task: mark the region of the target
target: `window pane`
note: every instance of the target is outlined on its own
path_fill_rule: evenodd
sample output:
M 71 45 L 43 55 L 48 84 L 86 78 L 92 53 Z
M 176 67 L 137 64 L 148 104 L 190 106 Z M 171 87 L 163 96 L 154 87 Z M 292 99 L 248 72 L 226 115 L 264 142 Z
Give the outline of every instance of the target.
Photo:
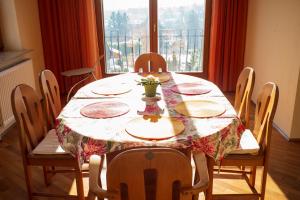
M 204 0 L 190 0 L 186 1 L 178 0 L 158 0 L 158 31 L 159 53 L 166 59 L 169 71 L 199 72 L 203 72 L 203 54 L 205 9 Z
M 150 47 L 149 38 L 149 0 L 103 0 L 104 15 L 105 35 L 106 66 L 106 72 L 109 73 L 130 72 L 133 71 L 134 63 L 137 57 L 141 54 L 149 51 Z

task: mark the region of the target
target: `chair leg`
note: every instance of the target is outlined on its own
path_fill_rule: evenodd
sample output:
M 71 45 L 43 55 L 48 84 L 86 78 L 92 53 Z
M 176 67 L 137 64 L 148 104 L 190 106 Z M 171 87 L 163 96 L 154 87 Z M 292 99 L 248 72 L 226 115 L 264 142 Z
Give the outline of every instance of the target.
M 87 200 L 95 200 L 96 199 L 96 195 L 93 193 L 89 191 L 88 194 Z M 97 199 L 99 199 L 98 197 Z
M 250 181 L 249 179 L 250 183 L 250 186 L 254 188 L 255 187 L 256 173 L 256 166 L 252 167 L 251 168 Z
M 195 171 L 194 184 L 198 183 L 200 179 L 199 175 L 196 169 L 196 168 L 195 166 Z M 198 200 L 199 198 L 199 194 L 195 195 L 193 195 L 192 200 Z
M 70 96 L 72 92 L 76 87 L 78 85 L 86 80 L 91 76 L 89 75 L 87 76 L 73 85 L 70 89 L 67 95 L 67 103 L 70 99 Z
M 51 166 L 52 174 L 53 177 L 56 173 L 55 170 L 55 166 Z
M 92 71 L 92 75 L 94 79 L 94 80 L 98 80 L 97 79 L 94 73 Z
M 265 196 L 266 183 L 267 179 L 267 170 L 268 166 L 266 163 L 263 170 L 262 178 L 261 191 L 261 198 L 259 199 L 264 200 Z
M 205 193 L 205 199 L 208 200 L 212 200 L 213 198 L 213 174 L 214 162 L 213 158 L 212 158 L 208 156 L 207 157 L 208 172 L 209 176 L 209 185 Z
M 76 179 L 77 195 L 79 200 L 84 200 L 84 196 L 83 181 L 83 177 L 81 169 L 79 167 L 75 169 Z
M 44 181 L 46 186 L 49 186 L 50 184 L 50 178 L 48 174 L 49 172 L 48 171 L 48 167 L 47 166 L 43 166 Z
M 99 169 L 99 173 L 98 182 L 99 185 L 102 189 L 101 175 L 102 170 L 103 168 L 104 160 L 105 158 L 103 154 L 101 157 L 101 161 Z M 99 198 L 99 197 L 96 199 L 101 200 L 105 200 L 103 198 Z M 95 197 L 94 198 L 95 200 Z
M 26 184 L 27 191 L 28 197 L 29 200 L 33 199 L 32 193 L 32 189 L 31 176 L 30 166 L 26 165 L 24 165 L 24 173 Z

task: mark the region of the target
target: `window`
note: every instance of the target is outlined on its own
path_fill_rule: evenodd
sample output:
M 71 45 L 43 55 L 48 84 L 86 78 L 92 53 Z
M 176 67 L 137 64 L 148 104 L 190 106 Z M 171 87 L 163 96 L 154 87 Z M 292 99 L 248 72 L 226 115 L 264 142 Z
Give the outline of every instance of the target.
M 121 0 L 103 0 L 104 16 L 104 37 L 106 61 L 106 73 L 132 72 L 135 60 L 140 54 L 150 51 L 149 28 L 149 4 L 148 0 L 130 0 L 133 2 Z
M 169 71 L 190 72 L 202 72 L 203 68 L 202 64 L 203 56 L 204 20 L 204 0 L 191 0 L 187 1 L 177 0 L 158 0 L 158 41 L 159 47 L 158 51 L 165 59 L 167 63 Z
M 105 73 L 110 74 L 126 72 L 132 72 L 134 67 L 134 63 L 136 59 L 140 54 L 148 52 L 158 52 L 164 57 L 167 63 L 168 71 L 173 71 L 187 73 L 193 73 L 201 76 L 205 76 L 206 70 L 209 30 L 205 28 L 210 26 L 210 0 L 189 0 L 189 1 L 175 0 L 96 0 L 98 7 L 98 21 L 101 20 L 102 31 L 100 33 L 103 39 L 100 44 L 105 53 Z

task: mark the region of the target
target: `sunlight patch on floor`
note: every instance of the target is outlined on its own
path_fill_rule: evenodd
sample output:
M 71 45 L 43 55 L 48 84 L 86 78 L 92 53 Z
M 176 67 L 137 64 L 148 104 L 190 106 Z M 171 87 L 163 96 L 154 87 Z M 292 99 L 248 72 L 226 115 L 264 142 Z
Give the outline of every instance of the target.
M 242 179 L 227 179 L 219 178 L 218 175 L 214 179 L 214 188 L 213 193 L 216 194 L 228 194 L 251 193 L 251 191 L 246 182 Z M 267 179 L 266 192 L 265 199 L 272 199 L 268 197 L 270 196 L 274 197 L 275 196 L 277 197 L 276 200 L 285 200 L 289 199 L 287 197 L 277 184 L 272 177 L 268 174 Z M 260 192 L 261 184 L 261 180 L 260 178 L 262 174 L 262 168 L 258 168 L 257 170 L 256 181 L 256 188 L 258 192 Z M 229 174 L 229 176 L 231 175 L 233 174 Z

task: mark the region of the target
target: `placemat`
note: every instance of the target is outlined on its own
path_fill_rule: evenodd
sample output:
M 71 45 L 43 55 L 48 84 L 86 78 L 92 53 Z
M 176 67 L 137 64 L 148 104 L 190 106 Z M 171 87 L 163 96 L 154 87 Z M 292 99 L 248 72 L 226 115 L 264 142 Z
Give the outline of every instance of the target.
M 128 105 L 124 103 L 115 101 L 109 101 L 105 102 L 99 102 L 87 105 L 80 110 L 81 115 L 85 116 L 85 117 L 97 119 L 106 118 L 110 118 L 120 116 L 127 113 L 130 109 Z
M 191 95 L 199 95 L 209 93 L 212 89 L 205 85 L 200 83 L 180 83 L 182 84 L 173 85 L 171 88 L 172 91 L 180 94 Z
M 131 89 L 131 88 L 127 86 L 123 85 L 104 85 L 102 86 L 98 86 L 92 89 L 92 92 L 96 94 L 103 95 L 117 95 L 126 93 L 132 90 Z M 114 84 L 113 82 L 112 84 Z
M 183 123 L 179 120 L 175 118 L 174 118 L 155 116 L 148 117 L 144 116 L 145 117 L 139 117 L 129 121 L 126 127 L 126 132 L 131 135 L 138 138 L 142 139 L 151 140 L 161 140 L 170 138 L 180 134 L 184 131 L 185 127 Z
M 215 101 L 209 100 L 192 100 L 188 101 L 184 101 L 180 103 L 175 106 L 175 110 L 179 113 L 186 116 L 193 117 L 205 118 L 218 116 L 224 113 L 226 110 L 225 106 L 222 105 Z

